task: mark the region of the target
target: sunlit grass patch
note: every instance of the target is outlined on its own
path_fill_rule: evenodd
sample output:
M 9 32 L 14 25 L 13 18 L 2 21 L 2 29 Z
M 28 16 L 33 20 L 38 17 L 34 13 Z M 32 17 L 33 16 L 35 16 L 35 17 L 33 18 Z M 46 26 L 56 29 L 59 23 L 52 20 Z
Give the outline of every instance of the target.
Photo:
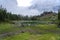
M 20 34 L 9 37 L 4 38 L 4 40 L 28 40 L 28 39 L 30 36 L 30 34 L 26 32 L 27 33 L 20 33 Z
M 16 27 L 12 24 L 8 23 L 1 23 L 0 26 L 0 34 L 9 32 L 18 30 L 20 29 Z
M 31 35 L 32 34 L 25 32 L 27 33 L 22 33 L 17 35 L 5 38 L 3 39 L 6 40 L 60 40 L 60 36 L 58 34 L 54 34 L 48 33 L 50 34 L 45 34 L 41 35 L 39 34 L 33 35 L 35 34 Z

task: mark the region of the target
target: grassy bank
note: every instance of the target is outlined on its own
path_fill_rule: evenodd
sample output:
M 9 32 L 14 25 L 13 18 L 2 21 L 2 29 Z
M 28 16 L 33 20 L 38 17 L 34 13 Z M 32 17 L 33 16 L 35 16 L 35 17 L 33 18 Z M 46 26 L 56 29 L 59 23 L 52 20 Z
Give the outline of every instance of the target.
M 0 34 L 11 32 L 13 32 L 17 30 L 19 30 L 19 28 L 17 28 L 13 25 L 15 24 L 5 23 L 0 23 Z
M 50 34 L 52 33 L 47 34 L 43 34 L 43 35 L 40 34 L 32 35 L 29 33 L 23 33 L 9 37 L 2 39 L 5 40 L 60 40 L 60 35 L 56 34 Z
M 16 33 L 17 30 L 18 32 L 21 31 L 23 32 L 21 33 L 10 36 L 7 36 L 1 39 L 4 40 L 60 40 L 60 28 L 58 28 L 56 24 L 39 24 L 35 26 L 36 25 L 32 26 L 20 27 L 19 28 L 17 24 L 15 27 L 15 24 L 5 23 L 1 23 L 0 26 L 0 34 L 2 34 L 10 32 Z

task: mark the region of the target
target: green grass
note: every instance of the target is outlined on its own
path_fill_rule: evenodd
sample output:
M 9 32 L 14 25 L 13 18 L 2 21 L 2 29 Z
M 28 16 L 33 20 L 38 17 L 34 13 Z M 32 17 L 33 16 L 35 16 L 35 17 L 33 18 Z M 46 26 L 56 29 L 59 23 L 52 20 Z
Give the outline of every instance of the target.
M 22 33 L 20 34 L 9 37 L 8 37 L 3 40 L 25 40 L 29 38 L 30 34 L 28 33 Z
M 45 30 L 59 30 L 59 29 L 56 24 L 40 24 L 36 26 L 38 27 L 37 28 Z
M 60 40 L 60 35 L 56 34 L 52 34 L 48 33 L 50 34 L 46 34 L 40 35 L 41 34 L 31 35 L 32 34 L 25 32 L 27 33 L 23 33 L 16 35 L 9 37 L 4 38 L 3 40 Z
M 60 33 L 57 34 L 57 32 L 60 32 L 60 28 L 59 27 L 58 29 L 56 24 L 39 24 L 35 26 L 23 27 L 19 27 L 21 28 L 16 27 L 12 24 L 6 23 L 1 23 L 0 26 L 0 34 L 4 33 L 5 32 L 12 32 L 20 30 L 20 29 L 25 30 L 27 30 L 23 33 L 20 33 L 16 35 L 11 36 L 7 36 L 2 39 L 3 40 L 60 40 Z M 35 31 L 36 33 L 37 34 L 34 33 Z
M 56 24 L 39 24 L 33 27 L 27 27 L 30 28 L 33 30 L 37 31 L 38 34 L 39 32 L 42 33 L 56 33 L 60 32 L 60 28 L 58 28 Z
M 8 23 L 1 23 L 0 26 L 0 34 L 10 32 L 12 32 L 20 29 L 16 27 L 12 24 Z

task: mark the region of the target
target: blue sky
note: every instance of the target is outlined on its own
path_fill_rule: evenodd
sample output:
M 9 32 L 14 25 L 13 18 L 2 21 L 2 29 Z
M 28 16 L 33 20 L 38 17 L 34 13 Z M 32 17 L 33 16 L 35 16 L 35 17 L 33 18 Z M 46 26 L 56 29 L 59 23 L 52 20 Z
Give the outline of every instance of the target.
M 1 5 L 5 8 L 10 12 L 14 13 L 14 14 L 29 15 L 30 17 L 31 15 L 38 15 L 41 14 L 41 12 L 43 12 L 43 11 L 57 11 L 59 7 L 60 8 L 60 0 L 31 0 L 31 3 L 30 0 L 23 0 L 23 2 L 20 1 L 19 0 L 17 1 L 17 0 L 0 0 L 0 5 Z M 27 2 L 23 4 L 23 2 Z M 18 3 L 18 1 L 20 2 Z M 20 5 L 19 7 L 18 5 Z M 30 2 L 30 3 L 29 2 Z M 28 4 L 27 3 L 28 3 Z M 22 6 L 21 6 L 22 5 Z M 25 5 L 25 6 L 24 6 Z

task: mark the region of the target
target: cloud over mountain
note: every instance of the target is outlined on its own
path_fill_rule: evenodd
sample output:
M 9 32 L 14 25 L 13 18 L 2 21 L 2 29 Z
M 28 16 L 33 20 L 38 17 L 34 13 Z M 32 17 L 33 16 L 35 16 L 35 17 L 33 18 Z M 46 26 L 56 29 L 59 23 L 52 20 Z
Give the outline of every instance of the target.
M 40 11 L 48 11 L 53 10 L 51 11 L 58 10 L 59 7 L 60 9 L 60 0 L 33 0 L 32 4 L 34 4 L 30 7 L 28 8 L 31 9 L 36 9 Z M 54 8 L 55 8 L 55 9 L 54 10 Z
M 0 0 L 0 5 L 1 5 L 5 8 L 10 12 L 17 14 L 27 15 L 31 16 L 29 15 L 37 15 L 41 13 L 43 11 L 58 11 L 58 10 L 60 7 L 60 0 L 34 0 L 30 3 L 33 4 L 29 7 L 18 7 L 17 4 L 17 0 Z

